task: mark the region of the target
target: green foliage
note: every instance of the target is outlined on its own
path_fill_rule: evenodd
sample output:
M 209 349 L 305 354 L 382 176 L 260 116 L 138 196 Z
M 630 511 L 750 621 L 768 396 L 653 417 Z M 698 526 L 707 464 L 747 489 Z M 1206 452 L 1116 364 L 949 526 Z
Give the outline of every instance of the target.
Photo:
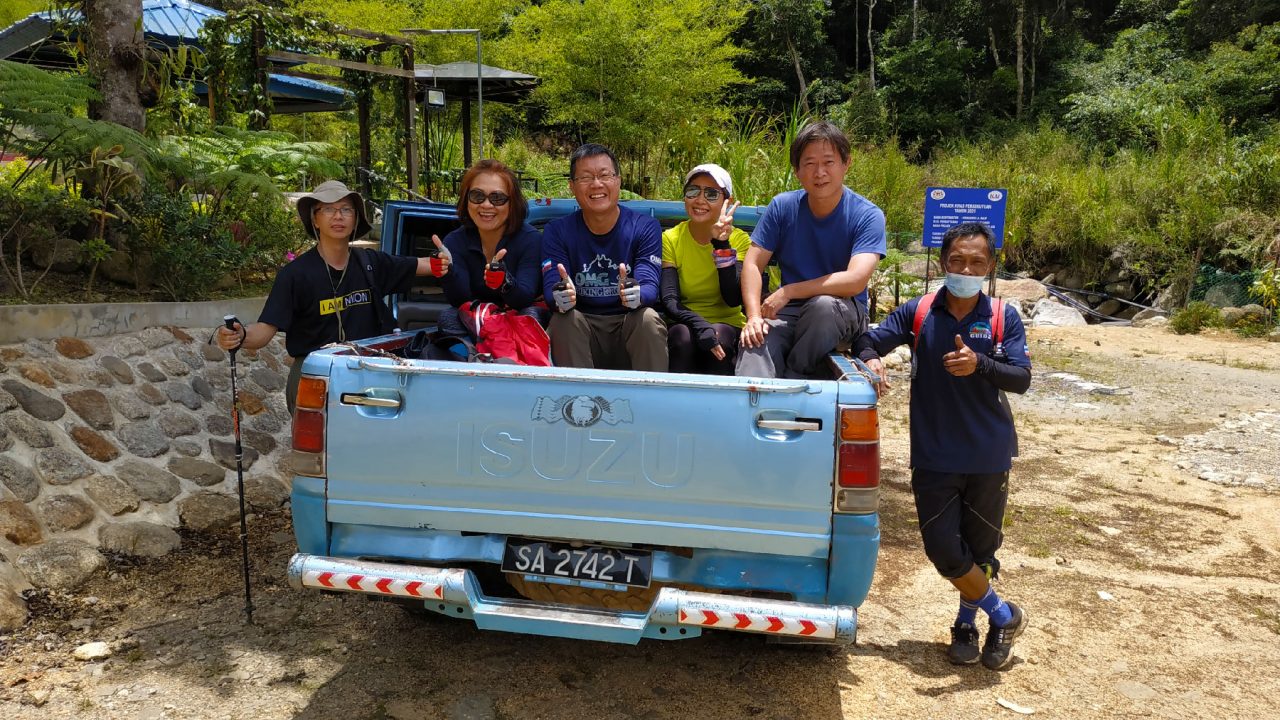
M 24 266 L 28 264 L 31 251 L 43 248 L 53 248 L 60 239 L 84 235 L 92 217 L 92 206 L 69 191 L 65 186 L 52 183 L 47 171 L 30 168 L 24 161 L 14 161 L 0 169 L 0 271 L 10 291 L 28 300 L 53 264 L 34 277 Z
M 630 0 L 550 0 L 527 10 L 513 20 L 511 36 L 499 43 L 499 57 L 512 67 L 542 77 L 534 97 L 546 106 L 549 121 L 577 130 L 581 136 L 610 145 L 619 154 L 641 162 L 666 132 L 689 119 L 712 128 L 729 117 L 729 111 L 720 101 L 729 85 L 743 79 L 731 62 L 740 53 L 727 38 L 741 20 L 744 8 L 736 0 L 726 3 L 709 0 L 663 0 L 643 4 Z
M 91 120 L 84 116 L 86 104 L 97 96 L 87 79 L 79 75 L 51 73 L 32 66 L 0 60 L 0 151 L 15 151 L 48 163 L 56 169 L 66 169 L 98 148 L 120 147 L 125 156 L 145 164 L 151 155 L 148 144 L 143 135 L 113 123 Z
M 885 87 L 882 95 L 889 105 L 894 108 L 893 117 L 899 132 L 906 136 L 932 143 L 961 134 L 966 126 L 972 124 L 974 114 L 987 111 L 977 101 L 965 77 L 972 73 L 983 55 L 979 49 L 959 46 L 952 42 L 925 38 L 911 43 L 887 56 L 881 65 Z
M 1222 322 L 1219 309 L 1211 304 L 1200 301 L 1195 301 L 1174 313 L 1170 319 L 1168 327 L 1175 333 L 1181 335 L 1199 333 L 1203 328 L 1221 326 Z
M 0 29 L 5 28 L 31 14 L 47 9 L 49 4 L 46 0 L 7 0 L 0 8 Z
M 1273 267 L 1266 270 L 1260 271 L 1256 279 L 1249 289 L 1249 294 L 1274 315 L 1280 311 L 1280 267 Z

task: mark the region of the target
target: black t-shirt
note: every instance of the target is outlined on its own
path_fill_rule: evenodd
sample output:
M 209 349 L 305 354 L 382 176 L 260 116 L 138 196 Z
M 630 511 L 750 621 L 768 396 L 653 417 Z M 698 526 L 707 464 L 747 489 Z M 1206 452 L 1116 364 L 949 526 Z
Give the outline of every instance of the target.
M 278 273 L 259 319 L 285 332 L 286 351 L 293 357 L 302 357 L 324 345 L 342 340 L 351 341 L 377 336 L 392 329 L 382 327 L 377 306 L 385 294 L 407 292 L 411 287 L 417 268 L 417 258 L 395 256 L 379 251 L 353 249 L 344 273 L 330 268 L 314 247 L 282 268 Z

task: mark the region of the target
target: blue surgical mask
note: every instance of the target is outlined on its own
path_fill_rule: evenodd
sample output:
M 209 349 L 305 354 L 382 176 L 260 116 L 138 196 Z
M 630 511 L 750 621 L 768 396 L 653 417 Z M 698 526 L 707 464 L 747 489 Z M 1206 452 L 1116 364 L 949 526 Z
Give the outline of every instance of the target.
M 945 286 L 949 293 L 958 298 L 969 298 L 979 293 L 986 278 L 982 276 L 974 276 L 955 273 L 946 273 Z

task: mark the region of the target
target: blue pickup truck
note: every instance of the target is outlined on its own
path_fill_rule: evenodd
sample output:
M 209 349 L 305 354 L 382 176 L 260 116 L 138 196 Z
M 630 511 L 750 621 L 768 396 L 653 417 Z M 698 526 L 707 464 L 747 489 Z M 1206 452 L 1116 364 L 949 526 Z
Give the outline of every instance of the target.
M 839 354 L 829 356 L 834 380 L 791 380 L 456 362 L 405 357 L 416 327 L 430 327 L 443 300 L 429 280 L 394 303 L 403 332 L 312 353 L 304 361 L 294 420 L 292 510 L 298 550 L 287 570 L 294 587 L 359 593 L 412 602 L 430 611 L 471 621 L 481 629 L 636 644 L 641 638 L 687 639 L 710 629 L 761 634 L 782 642 L 853 643 L 859 606 L 868 594 L 878 554 L 879 434 L 875 392 L 867 369 Z M 453 205 L 394 201 L 384 209 L 383 249 L 394 254 L 421 255 L 457 224 Z M 532 201 L 529 220 L 537 226 L 577 209 L 572 200 Z M 670 226 L 684 218 L 681 203 L 637 201 L 630 204 Z M 734 221 L 750 230 L 761 208 L 742 207 Z

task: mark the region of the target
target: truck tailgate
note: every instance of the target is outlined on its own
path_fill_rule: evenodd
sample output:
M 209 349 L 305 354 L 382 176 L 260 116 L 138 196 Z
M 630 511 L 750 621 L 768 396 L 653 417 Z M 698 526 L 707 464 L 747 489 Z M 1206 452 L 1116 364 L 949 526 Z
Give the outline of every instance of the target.
M 330 522 L 618 542 L 662 542 L 669 545 L 817 557 L 829 553 L 838 383 L 421 361 L 398 366 L 392 359 L 336 356 L 331 364 L 327 426 L 327 515 Z M 364 397 L 396 401 L 395 408 L 359 404 Z M 344 438 L 359 438 L 359 447 L 344 447 Z

